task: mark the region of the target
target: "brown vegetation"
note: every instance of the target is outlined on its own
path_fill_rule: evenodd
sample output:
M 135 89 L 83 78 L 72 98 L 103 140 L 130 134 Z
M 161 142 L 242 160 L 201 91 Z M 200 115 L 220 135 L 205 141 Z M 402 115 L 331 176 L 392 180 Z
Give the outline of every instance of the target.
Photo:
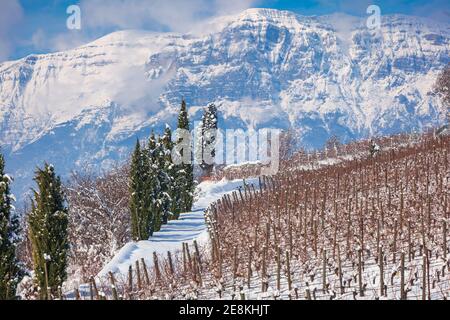
M 131 266 L 127 279 L 115 279 L 111 274 L 109 281 L 102 284 L 102 297 L 116 298 L 201 299 L 225 298 L 230 299 L 382 299 L 448 299 L 450 291 L 450 270 L 448 236 L 450 212 L 450 137 L 435 137 L 429 133 L 412 142 L 411 137 L 401 136 L 387 139 L 381 146 L 391 145 L 375 157 L 359 157 L 308 170 L 298 165 L 296 158 L 278 176 L 261 178 L 258 186 L 250 185 L 223 198 L 211 206 L 206 215 L 212 241 L 206 248 L 184 244 L 181 253 L 153 258 L 154 266 L 148 268 L 143 262 Z M 367 155 L 367 145 L 352 144 L 352 154 L 358 154 L 359 146 Z M 91 285 L 91 298 L 96 297 Z
M 84 281 L 89 281 L 90 277 L 97 274 L 108 260 L 112 258 L 116 252 L 120 248 L 130 240 L 130 216 L 128 206 L 129 193 L 128 188 L 128 170 L 126 166 L 115 168 L 99 177 L 74 173 L 65 191 L 70 206 L 69 219 L 69 237 L 71 245 L 69 258 L 70 264 L 69 273 L 72 278 L 78 278 Z

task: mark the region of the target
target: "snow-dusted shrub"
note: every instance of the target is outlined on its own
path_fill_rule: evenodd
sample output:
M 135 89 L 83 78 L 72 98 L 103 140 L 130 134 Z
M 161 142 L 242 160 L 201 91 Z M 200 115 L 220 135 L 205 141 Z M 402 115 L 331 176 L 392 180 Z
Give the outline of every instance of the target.
M 128 206 L 129 193 L 128 188 L 128 176 L 126 167 L 116 167 L 109 172 L 97 177 L 87 174 L 74 173 L 66 189 L 67 198 L 69 205 L 69 220 L 70 256 L 69 279 L 74 280 L 88 281 L 90 277 L 99 272 L 104 264 L 126 243 L 130 240 L 130 216 Z

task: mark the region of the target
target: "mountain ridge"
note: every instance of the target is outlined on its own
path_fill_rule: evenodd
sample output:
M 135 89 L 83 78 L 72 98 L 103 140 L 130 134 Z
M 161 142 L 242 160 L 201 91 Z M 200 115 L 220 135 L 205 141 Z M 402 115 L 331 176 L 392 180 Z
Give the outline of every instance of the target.
M 378 32 L 366 28 L 364 18 L 351 18 L 337 14 L 326 16 L 301 16 L 292 12 L 269 9 L 249 9 L 240 14 L 214 19 L 206 24 L 207 31 L 198 29 L 185 34 L 138 31 L 120 31 L 105 36 L 90 43 L 68 51 L 29 56 L 15 61 L 0 63 L 0 144 L 6 152 L 10 170 L 18 180 L 18 192 L 22 193 L 31 183 L 32 168 L 46 160 L 55 164 L 63 176 L 86 165 L 105 170 L 112 162 L 125 160 L 136 136 L 144 137 L 153 129 L 162 130 L 166 123 L 174 127 L 181 97 L 186 98 L 193 120 L 199 120 L 201 108 L 212 102 L 217 104 L 221 113 L 221 127 L 246 128 L 276 127 L 282 129 L 295 128 L 304 147 L 318 148 L 332 135 L 336 135 L 343 141 L 374 135 L 420 130 L 441 123 L 440 100 L 431 93 L 434 79 L 441 68 L 449 62 L 450 25 L 415 17 L 401 15 L 383 16 L 381 28 Z

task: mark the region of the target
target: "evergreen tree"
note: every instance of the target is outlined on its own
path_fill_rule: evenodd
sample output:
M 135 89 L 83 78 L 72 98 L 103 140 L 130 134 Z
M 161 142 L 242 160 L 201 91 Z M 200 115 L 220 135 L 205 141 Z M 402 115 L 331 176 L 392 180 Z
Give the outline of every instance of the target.
M 166 190 L 170 198 L 169 219 L 178 219 L 182 209 L 181 204 L 180 190 L 177 178 L 176 166 L 174 165 L 172 157 L 172 150 L 174 146 L 172 139 L 172 133 L 170 128 L 167 124 L 164 134 L 162 138 L 162 144 L 164 152 L 164 170 L 167 175 L 168 183 Z
M 151 235 L 160 230 L 162 223 L 162 217 L 161 206 L 159 201 L 162 190 L 161 179 L 161 166 L 159 158 L 161 150 L 159 143 L 156 138 L 153 131 L 149 139 L 147 147 L 145 151 L 145 173 L 144 177 L 145 185 L 145 207 L 149 210 L 149 214 L 152 216 L 151 225 L 152 230 Z
M 161 217 L 161 224 L 167 224 L 169 217 L 172 213 L 171 212 L 171 204 L 172 200 L 170 194 L 171 193 L 173 177 L 170 176 L 171 162 L 171 156 L 168 155 L 168 151 L 165 147 L 166 141 L 164 141 L 171 137 L 171 131 L 169 134 L 166 129 L 165 135 L 162 137 L 159 137 L 156 151 L 155 155 L 156 157 L 155 162 L 157 165 L 157 176 L 159 183 L 160 187 L 157 194 L 156 199 L 158 207 Z M 168 135 L 167 137 L 164 136 Z
M 65 205 L 64 195 L 61 188 L 61 182 L 60 178 L 56 176 L 53 166 L 46 164 L 43 169 L 38 168 L 34 179 L 38 186 L 39 191 L 34 191 L 34 201 L 32 201 L 32 210 L 28 218 L 29 230 L 29 236 L 32 248 L 32 255 L 36 282 L 40 289 L 40 295 L 41 299 L 47 299 L 57 295 L 60 288 L 67 277 L 66 270 L 67 265 L 68 239 L 67 235 L 68 217 L 68 210 Z
M 23 270 L 16 256 L 16 245 L 18 241 L 19 223 L 17 216 L 12 213 L 14 197 L 10 193 L 10 188 L 11 178 L 5 174 L 5 162 L 2 154 L 0 154 L 0 300 L 10 300 L 15 298 L 17 285 L 23 275 Z
M 135 149 L 132 156 L 130 171 L 130 202 L 131 224 L 131 229 L 132 237 L 134 241 L 148 240 L 149 236 L 151 236 L 151 215 L 149 211 L 148 203 L 146 203 L 146 189 L 145 181 L 147 173 L 146 159 L 141 148 L 139 140 L 137 140 Z
M 215 147 L 218 126 L 217 109 L 214 104 L 210 104 L 205 111 L 202 118 L 201 127 L 201 138 L 200 136 L 201 144 L 201 163 L 200 167 L 203 169 L 205 176 L 210 176 L 214 168 L 214 164 L 210 161 L 206 161 L 206 159 L 210 158 L 214 159 L 215 155 Z
M 184 99 L 182 100 L 181 109 L 178 118 L 178 128 L 181 129 L 189 130 L 190 129 L 188 116 L 187 107 L 185 100 Z
M 180 200 L 180 212 L 188 212 L 192 209 L 194 190 L 194 182 L 193 165 L 190 163 L 184 163 L 175 167 L 175 175 L 179 192 Z M 181 129 L 189 131 L 190 130 L 189 123 L 187 108 L 185 100 L 183 98 L 180 113 L 178 119 L 178 129 Z
M 142 149 L 138 140 L 131 162 L 130 177 L 130 204 L 132 227 L 132 236 L 136 241 L 145 240 L 161 229 L 162 225 L 167 223 L 169 219 L 177 219 L 182 211 L 190 211 L 192 206 L 194 185 L 193 178 L 193 168 L 191 164 L 174 165 L 172 157 L 173 142 L 171 128 L 167 126 L 162 137 L 156 138 L 153 131 L 150 137 L 146 148 Z M 189 123 L 186 104 L 183 99 L 177 128 L 189 130 Z

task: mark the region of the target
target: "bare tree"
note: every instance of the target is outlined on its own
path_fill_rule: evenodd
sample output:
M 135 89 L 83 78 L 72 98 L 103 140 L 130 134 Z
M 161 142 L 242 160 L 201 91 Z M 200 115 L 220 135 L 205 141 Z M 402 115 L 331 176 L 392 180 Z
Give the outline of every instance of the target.
M 74 173 L 66 189 L 67 198 L 70 212 L 69 235 L 71 245 L 70 260 L 70 277 L 86 281 L 101 270 L 102 266 L 126 243 L 130 240 L 130 227 L 128 203 L 129 194 L 128 189 L 128 167 L 117 167 L 97 178 L 89 174 Z
M 27 235 L 29 234 L 28 229 L 27 217 L 30 212 L 30 207 L 28 202 L 24 201 L 17 209 L 16 207 L 17 216 L 20 217 L 20 223 L 21 235 L 20 240 L 17 247 L 17 255 L 19 259 L 24 265 L 27 270 L 32 270 L 32 266 L 31 243 Z
M 283 161 L 287 161 L 293 154 L 295 150 L 295 145 L 296 135 L 294 130 L 290 129 L 286 131 L 283 131 L 280 137 L 280 159 Z

